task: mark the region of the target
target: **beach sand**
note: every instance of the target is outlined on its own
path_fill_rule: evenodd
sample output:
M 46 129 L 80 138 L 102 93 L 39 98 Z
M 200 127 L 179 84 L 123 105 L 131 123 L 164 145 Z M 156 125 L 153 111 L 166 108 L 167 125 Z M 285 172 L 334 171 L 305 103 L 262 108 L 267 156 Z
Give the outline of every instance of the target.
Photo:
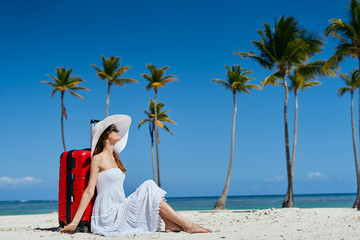
M 330 208 L 302 209 L 294 208 L 290 209 L 246 210 L 204 211 L 180 211 L 179 214 L 190 220 L 213 230 L 213 233 L 200 234 L 174 233 L 157 232 L 149 235 L 145 235 L 114 237 L 104 237 L 89 233 L 61 234 L 55 230 L 58 225 L 56 212 L 48 214 L 34 215 L 6 216 L 0 216 L 0 239 L 91 239 L 134 239 L 138 240 L 147 239 L 173 239 L 177 240 L 194 239 L 232 239 L 236 240 L 245 239 L 314 239 L 318 240 L 323 239 L 360 239 L 360 211 L 348 208 Z

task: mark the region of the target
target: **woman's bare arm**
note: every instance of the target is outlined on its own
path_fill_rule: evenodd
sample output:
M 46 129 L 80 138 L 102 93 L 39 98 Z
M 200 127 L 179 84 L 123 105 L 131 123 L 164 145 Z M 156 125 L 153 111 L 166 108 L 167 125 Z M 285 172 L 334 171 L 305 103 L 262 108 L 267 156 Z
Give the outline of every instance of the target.
M 60 230 L 60 232 L 71 232 L 75 230 L 81 219 L 88 205 L 94 194 L 96 184 L 100 168 L 99 165 L 99 161 L 98 156 L 94 156 L 92 159 L 90 169 L 90 175 L 88 184 L 82 196 L 80 201 L 79 206 L 71 223 L 70 222 L 67 226 Z

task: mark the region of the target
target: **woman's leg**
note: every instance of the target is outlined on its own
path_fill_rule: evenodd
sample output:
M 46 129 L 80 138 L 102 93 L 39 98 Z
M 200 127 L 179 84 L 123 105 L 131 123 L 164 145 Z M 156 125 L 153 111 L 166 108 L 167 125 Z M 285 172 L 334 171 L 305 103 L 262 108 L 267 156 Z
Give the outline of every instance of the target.
M 165 224 L 165 232 L 176 232 L 183 231 L 182 227 L 180 226 L 168 219 L 163 216 L 162 218 Z
M 212 232 L 212 230 L 202 227 L 184 218 L 175 212 L 165 200 L 164 199 L 161 203 L 160 208 L 160 214 L 166 225 L 166 221 L 169 221 L 174 223 L 182 228 L 185 232 L 192 233 L 203 233 Z

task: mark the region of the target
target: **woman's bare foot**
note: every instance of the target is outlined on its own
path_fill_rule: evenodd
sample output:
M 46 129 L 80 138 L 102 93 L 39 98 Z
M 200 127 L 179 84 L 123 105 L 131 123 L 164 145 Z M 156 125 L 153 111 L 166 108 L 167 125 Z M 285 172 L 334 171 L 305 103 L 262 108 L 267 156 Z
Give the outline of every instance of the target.
M 208 233 L 213 231 L 210 229 L 205 228 L 197 224 L 193 223 L 190 223 L 188 227 L 184 228 L 184 231 L 188 233 Z
M 71 222 L 71 223 L 66 226 L 59 231 L 62 233 L 70 233 L 74 231 L 76 229 L 77 225 L 78 224 L 75 224 Z
M 165 232 L 176 232 L 183 231 L 182 227 L 173 222 L 166 219 L 165 221 L 164 219 L 165 227 Z

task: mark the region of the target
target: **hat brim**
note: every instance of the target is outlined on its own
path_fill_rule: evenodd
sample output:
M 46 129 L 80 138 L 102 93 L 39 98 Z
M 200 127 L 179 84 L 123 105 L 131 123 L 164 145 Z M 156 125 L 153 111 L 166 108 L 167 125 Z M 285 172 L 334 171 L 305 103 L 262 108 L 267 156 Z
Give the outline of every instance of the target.
M 127 115 L 122 115 L 118 114 L 120 115 L 113 115 L 106 118 L 102 121 L 98 122 L 94 127 L 92 132 L 91 151 L 91 157 L 93 156 L 95 148 L 98 142 L 101 135 L 106 129 L 107 128 L 113 124 L 116 126 L 119 131 L 119 134 L 121 138 L 114 146 L 114 152 L 118 154 L 124 149 L 127 143 L 128 135 L 129 130 L 131 122 L 131 117 Z

